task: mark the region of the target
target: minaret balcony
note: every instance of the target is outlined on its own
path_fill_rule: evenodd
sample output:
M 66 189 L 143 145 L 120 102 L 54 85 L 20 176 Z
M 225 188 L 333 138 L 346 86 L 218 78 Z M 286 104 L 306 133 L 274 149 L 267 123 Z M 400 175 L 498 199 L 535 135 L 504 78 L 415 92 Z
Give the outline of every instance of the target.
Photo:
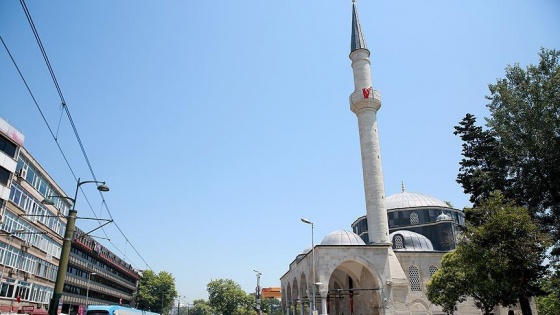
M 358 113 L 361 109 L 368 108 L 373 109 L 376 111 L 380 109 L 381 105 L 381 95 L 378 90 L 376 90 L 372 87 L 369 87 L 354 91 L 350 96 L 350 108 L 354 113 Z

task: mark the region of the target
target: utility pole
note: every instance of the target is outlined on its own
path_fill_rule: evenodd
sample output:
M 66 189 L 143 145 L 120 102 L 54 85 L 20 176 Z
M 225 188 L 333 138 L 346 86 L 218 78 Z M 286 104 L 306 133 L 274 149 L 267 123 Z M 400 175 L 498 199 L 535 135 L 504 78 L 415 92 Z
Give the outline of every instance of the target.
M 256 295 L 256 306 L 258 314 L 258 315 L 262 315 L 261 304 L 261 299 L 260 280 L 260 276 L 263 274 L 256 270 L 252 270 L 256 273 L 257 280 Z

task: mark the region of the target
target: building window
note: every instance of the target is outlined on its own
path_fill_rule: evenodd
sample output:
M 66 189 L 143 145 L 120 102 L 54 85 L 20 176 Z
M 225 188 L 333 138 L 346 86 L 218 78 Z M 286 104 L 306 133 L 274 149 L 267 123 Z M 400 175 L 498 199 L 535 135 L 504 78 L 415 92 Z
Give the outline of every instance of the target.
M 4 137 L 2 136 L 0 136 L 0 151 L 4 152 L 4 153 L 12 158 L 15 158 L 16 152 L 16 146 Z
M 393 238 L 394 248 L 397 249 L 403 249 L 404 247 L 404 241 L 402 235 L 395 235 Z
M 438 269 L 436 266 L 432 265 L 429 268 L 430 277 L 432 277 Z
M 414 212 L 410 214 L 410 224 L 413 225 L 419 224 L 419 218 L 418 214 Z
M 410 266 L 409 269 L 409 279 L 411 286 L 411 291 L 421 291 L 419 275 L 419 269 L 415 266 Z
M 7 186 L 10 176 L 11 172 L 10 172 L 6 169 L 5 168 L 0 166 L 0 184 L 4 185 L 2 186 Z

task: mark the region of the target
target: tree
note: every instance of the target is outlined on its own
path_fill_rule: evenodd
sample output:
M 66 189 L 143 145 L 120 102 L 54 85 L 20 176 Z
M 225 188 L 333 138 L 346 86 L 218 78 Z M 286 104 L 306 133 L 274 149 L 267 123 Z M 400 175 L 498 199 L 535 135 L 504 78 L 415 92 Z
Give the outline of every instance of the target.
M 245 293 L 245 296 L 244 296 L 240 305 L 234 313 L 234 315 L 255 315 L 256 313 L 256 300 L 254 294 L 250 293 L 249 294 Z
M 457 177 L 457 182 L 462 185 L 465 193 L 470 194 L 470 200 L 475 207 L 483 200 L 489 197 L 490 193 L 496 190 L 507 192 L 509 191 L 508 186 L 509 182 L 507 174 L 506 162 L 498 141 L 490 130 L 485 130 L 481 127 L 476 125 L 476 116 L 467 113 L 463 119 L 455 129 L 454 134 L 459 136 L 464 143 L 462 145 L 462 155 L 464 157 L 460 163 L 460 172 Z
M 471 195 L 474 209 L 494 190 L 501 190 L 506 199 L 528 209 L 532 218 L 536 219 L 542 232 L 551 234 L 554 242 L 550 251 L 551 260 L 560 258 L 560 62 L 560 51 L 542 48 L 539 54 L 540 59 L 538 65 L 530 65 L 523 69 L 517 64 L 505 68 L 505 78 L 497 80 L 496 84 L 489 84 L 490 95 L 486 97 L 490 102 L 487 106 L 490 112 L 490 117 L 486 118 L 486 130 L 476 125 L 476 118 L 468 113 L 455 129 L 455 134 L 460 136 L 463 142 L 463 158 L 457 180 L 462 186 L 465 192 Z M 467 220 L 475 225 L 484 223 L 482 219 L 476 216 L 481 212 L 472 211 L 466 214 Z M 554 293 L 560 283 L 541 281 L 544 291 Z M 559 265 L 555 264 L 551 272 L 556 275 L 560 272 Z M 560 305 L 551 312 L 560 314 Z M 524 315 L 531 310 L 524 309 Z
M 488 105 L 491 115 L 487 120 L 488 127 L 494 131 L 502 147 L 508 162 L 508 174 L 514 179 L 511 187 L 516 194 L 516 200 L 520 205 L 527 206 L 539 217 L 544 218 L 543 223 L 555 233 L 559 233 L 560 197 L 560 57 L 560 51 L 541 49 L 539 65 L 529 65 L 525 71 L 518 64 L 506 67 L 506 78 L 498 80 L 496 84 L 489 84 L 491 95 L 487 98 L 492 102 Z
M 214 314 L 214 311 L 209 304 L 209 303 L 201 299 L 198 299 L 193 301 L 193 305 L 190 309 L 189 307 L 188 314 L 186 315 L 210 315 Z
M 171 273 L 163 271 L 156 274 L 151 270 L 146 270 L 142 272 L 142 277 L 139 282 L 138 291 L 136 299 L 138 309 L 147 310 L 161 314 L 168 313 L 173 305 L 173 301 L 178 296 L 175 287 L 175 280 Z
M 460 136 L 463 141 L 463 159 L 460 163 L 461 167 L 457 180 L 462 185 L 465 192 L 471 195 L 471 200 L 476 208 L 478 201 L 483 199 L 495 190 L 501 190 L 506 198 L 528 208 L 532 216 L 538 219 L 542 229 L 553 234 L 558 246 L 560 239 L 560 153 L 560 87 L 560 51 L 543 49 L 539 52 L 540 60 L 538 65 L 528 65 L 526 71 L 517 64 L 505 68 L 505 78 L 497 80 L 496 84 L 489 84 L 490 95 L 486 97 L 491 102 L 487 105 L 491 115 L 486 119 L 488 128 L 484 130 L 474 125 L 476 118 L 468 113 L 455 129 L 455 134 Z
M 479 252 L 483 254 L 478 257 L 479 263 L 488 266 L 488 274 L 494 280 L 499 280 L 499 285 L 496 289 L 502 293 L 501 304 L 506 305 L 515 303 L 515 298 L 519 301 L 523 314 L 531 314 L 529 298 L 541 293 L 537 281 L 546 274 L 546 268 L 543 264 L 546 250 L 550 244 L 550 238 L 539 230 L 538 226 L 534 223 L 527 209 L 523 207 L 515 206 L 513 202 L 507 202 L 501 193 L 495 192 L 478 207 L 465 210 L 482 219 L 483 224 L 467 230 L 464 236 L 475 255 Z
M 464 290 L 464 285 L 467 280 L 465 277 L 467 273 L 463 270 L 462 265 L 458 259 L 459 255 L 455 252 L 450 252 L 443 256 L 440 269 L 436 272 L 427 284 L 427 296 L 430 301 L 435 304 L 441 306 L 443 311 L 447 314 L 453 314 L 457 309 L 457 303 L 460 303 L 466 300 L 466 290 Z
M 207 284 L 207 291 L 209 295 L 209 305 L 218 313 L 224 315 L 234 315 L 245 312 L 243 311 L 248 308 L 249 299 L 248 295 L 241 288 L 239 284 L 229 279 L 220 279 L 214 280 Z
M 549 274 L 545 278 L 541 280 L 541 288 L 547 293 L 544 295 L 536 298 L 536 302 L 538 314 L 543 315 L 555 315 L 559 313 L 560 307 L 560 268 L 557 266 L 560 262 L 557 260 L 552 263 L 555 265 L 555 268 L 549 268 Z
M 262 303 L 261 308 L 263 312 L 263 314 L 274 315 L 281 315 L 281 304 L 279 300 L 274 298 L 264 298 L 263 300 L 262 298 Z
M 441 267 L 428 284 L 428 299 L 438 305 L 451 315 L 455 309 L 455 302 L 463 302 L 466 296 L 473 296 L 475 303 L 485 314 L 490 314 L 496 305 L 510 306 L 519 301 L 523 314 L 531 314 L 529 298 L 539 293 L 538 280 L 542 278 L 547 269 L 543 266 L 545 250 L 550 244 L 549 239 L 532 220 L 526 208 L 515 206 L 512 202 L 507 202 L 501 193 L 493 192 L 487 200 L 480 201 L 479 206 L 465 210 L 481 221 L 475 225 L 468 223 L 454 252 L 445 255 Z

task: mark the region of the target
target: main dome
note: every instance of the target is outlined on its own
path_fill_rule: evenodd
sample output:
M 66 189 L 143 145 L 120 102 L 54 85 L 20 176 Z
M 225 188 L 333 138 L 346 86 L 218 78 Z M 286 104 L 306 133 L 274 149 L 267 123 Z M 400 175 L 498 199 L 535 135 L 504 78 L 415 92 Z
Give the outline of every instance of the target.
M 387 206 L 387 210 L 390 210 L 406 208 L 429 207 L 439 207 L 450 208 L 445 202 L 436 198 L 426 195 L 418 193 L 413 193 L 404 191 L 387 197 L 386 202 Z
M 365 245 L 364 241 L 355 233 L 343 230 L 338 230 L 333 232 L 332 232 L 325 237 L 319 245 Z

